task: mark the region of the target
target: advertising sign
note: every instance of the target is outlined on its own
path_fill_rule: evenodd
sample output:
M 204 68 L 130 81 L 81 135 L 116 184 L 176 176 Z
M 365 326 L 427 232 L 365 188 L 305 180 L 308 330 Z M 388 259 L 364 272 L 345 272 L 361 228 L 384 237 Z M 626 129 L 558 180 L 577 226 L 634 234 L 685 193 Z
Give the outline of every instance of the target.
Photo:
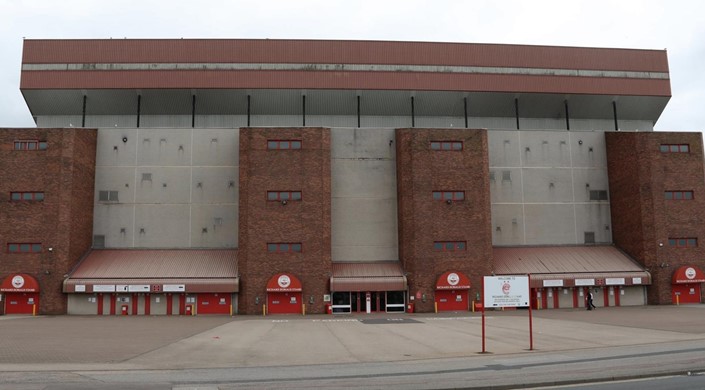
M 529 286 L 529 280 L 528 276 L 484 276 L 484 305 L 486 308 L 509 307 L 525 307 L 529 306 L 530 299 Z

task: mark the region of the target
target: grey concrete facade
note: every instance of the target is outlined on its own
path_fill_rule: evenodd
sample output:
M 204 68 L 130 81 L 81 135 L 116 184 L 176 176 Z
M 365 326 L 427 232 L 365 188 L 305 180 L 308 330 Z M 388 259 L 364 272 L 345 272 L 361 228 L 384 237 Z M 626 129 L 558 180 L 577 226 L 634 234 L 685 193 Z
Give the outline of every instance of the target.
M 104 236 L 105 247 L 119 248 L 236 247 L 238 234 L 238 157 L 239 131 L 235 129 L 130 129 L 103 128 L 99 130 L 97 154 L 94 236 Z

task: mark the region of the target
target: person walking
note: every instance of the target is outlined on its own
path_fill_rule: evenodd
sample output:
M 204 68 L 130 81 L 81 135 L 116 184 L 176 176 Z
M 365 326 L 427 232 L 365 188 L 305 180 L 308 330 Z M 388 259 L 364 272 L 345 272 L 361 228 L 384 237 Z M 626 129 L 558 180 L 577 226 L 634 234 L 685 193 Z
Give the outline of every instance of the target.
M 587 301 L 587 310 L 591 310 L 596 309 L 596 307 L 593 302 L 593 296 L 592 292 L 588 290 Z

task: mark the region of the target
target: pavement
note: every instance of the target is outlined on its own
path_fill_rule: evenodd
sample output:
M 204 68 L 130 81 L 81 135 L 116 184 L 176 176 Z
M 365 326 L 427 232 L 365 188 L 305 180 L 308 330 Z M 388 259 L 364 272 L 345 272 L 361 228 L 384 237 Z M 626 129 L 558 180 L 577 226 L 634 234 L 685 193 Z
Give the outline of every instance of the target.
M 363 315 L 215 316 L 178 317 L 155 316 L 0 316 L 0 372 L 83 370 L 187 369 L 200 368 L 288 366 L 345 363 L 399 362 L 419 360 L 478 356 L 483 351 L 482 320 L 480 313 L 459 312 L 455 313 L 381 314 Z M 487 311 L 485 319 L 485 352 L 500 355 L 524 354 L 528 352 L 552 352 L 705 340 L 705 305 L 598 308 L 594 311 L 571 309 L 533 311 L 531 338 L 529 331 L 529 314 L 527 310 Z

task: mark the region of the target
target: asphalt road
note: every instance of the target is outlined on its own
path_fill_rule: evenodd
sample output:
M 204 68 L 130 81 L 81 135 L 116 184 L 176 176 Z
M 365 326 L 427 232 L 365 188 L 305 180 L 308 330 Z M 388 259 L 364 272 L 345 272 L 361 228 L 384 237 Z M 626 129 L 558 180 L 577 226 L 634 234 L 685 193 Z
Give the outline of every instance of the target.
M 705 305 L 687 307 L 610 308 L 591 312 L 563 310 L 534 312 L 534 351 L 528 351 L 527 312 L 488 313 L 487 346 L 490 353 L 480 354 L 481 332 L 478 314 L 417 315 L 270 317 L 50 317 L 20 318 L 0 317 L 0 389 L 300 389 L 376 388 L 381 389 L 508 388 L 591 383 L 604 380 L 652 378 L 657 389 L 664 376 L 694 372 L 690 377 L 673 376 L 674 385 L 697 386 L 705 368 Z

